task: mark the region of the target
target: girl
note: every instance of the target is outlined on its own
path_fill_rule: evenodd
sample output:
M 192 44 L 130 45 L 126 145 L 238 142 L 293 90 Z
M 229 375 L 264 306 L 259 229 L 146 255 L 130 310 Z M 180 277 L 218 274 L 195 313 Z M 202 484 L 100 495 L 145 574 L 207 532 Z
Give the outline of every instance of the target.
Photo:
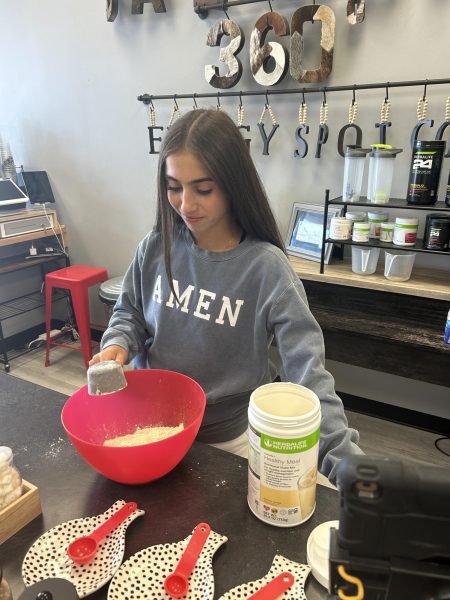
M 247 409 L 250 395 L 254 389 L 277 378 L 300 384 L 314 391 L 321 401 L 322 415 L 319 465 L 321 472 L 334 482 L 338 461 L 347 454 L 359 453 L 357 432 L 348 428 L 341 400 L 334 391 L 334 379 L 324 368 L 324 344 L 320 328 L 309 310 L 303 287 L 285 255 L 283 242 L 245 141 L 230 117 L 220 110 L 197 110 L 185 114 L 172 125 L 162 142 L 158 170 L 158 208 L 155 228 L 139 245 L 133 261 L 124 278 L 122 292 L 102 339 L 101 352 L 90 361 L 115 360 L 123 365 L 132 359 L 135 367 L 168 369 L 188 375 L 202 386 L 207 396 L 207 406 L 198 439 L 242 455 L 246 454 Z M 275 341 L 282 364 L 278 373 L 269 355 L 269 349 Z

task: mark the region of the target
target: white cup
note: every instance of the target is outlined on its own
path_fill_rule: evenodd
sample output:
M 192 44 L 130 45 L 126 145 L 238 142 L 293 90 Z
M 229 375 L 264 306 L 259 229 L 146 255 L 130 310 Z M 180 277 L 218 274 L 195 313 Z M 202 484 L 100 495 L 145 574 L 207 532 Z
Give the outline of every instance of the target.
M 356 246 L 352 246 L 352 271 L 361 275 L 368 275 L 372 274 L 376 271 L 380 250 L 380 248 L 361 248 Z
M 385 251 L 385 263 L 384 276 L 388 279 L 394 281 L 406 281 L 410 279 L 412 270 L 416 255 L 416 253 L 404 253 L 393 251 Z

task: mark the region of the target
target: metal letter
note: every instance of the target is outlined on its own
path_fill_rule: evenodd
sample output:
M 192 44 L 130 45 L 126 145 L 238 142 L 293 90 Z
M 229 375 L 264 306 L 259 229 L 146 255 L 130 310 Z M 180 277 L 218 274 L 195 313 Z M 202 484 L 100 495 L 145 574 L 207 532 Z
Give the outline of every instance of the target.
M 315 157 L 316 158 L 320 158 L 322 145 L 323 145 L 327 142 L 329 133 L 329 129 L 327 124 L 322 124 L 322 122 L 319 126 L 317 142 Z
M 109 22 L 113 22 L 117 16 L 118 12 L 118 0 L 107 0 L 106 5 L 106 11 L 107 21 Z
M 146 3 L 152 3 L 155 13 L 162 13 L 167 11 L 164 4 L 164 0 L 132 0 L 132 7 L 131 14 L 143 14 L 143 5 Z
M 365 14 L 365 0 L 348 0 L 347 5 L 347 17 L 349 24 L 354 25 L 360 23 L 364 20 Z
M 303 129 L 307 135 L 309 132 L 309 126 L 305 124 L 300 124 L 296 129 L 295 133 L 295 137 L 298 144 L 302 150 L 301 154 L 298 149 L 295 149 L 294 154 L 294 158 L 303 158 L 307 156 L 308 150 L 308 145 L 307 141 L 302 138 L 301 133 Z
M 412 150 L 414 148 L 414 144 L 418 137 L 421 127 L 425 125 L 432 127 L 434 124 L 434 120 L 430 119 L 422 119 L 418 121 L 418 123 L 413 127 L 412 134 L 411 133 L 410 144 Z
M 260 121 L 257 125 L 260 131 L 261 136 L 263 140 L 264 145 L 262 154 L 265 155 L 269 155 L 268 149 L 269 143 L 273 136 L 275 132 L 279 126 L 278 124 L 274 124 L 272 125 L 272 129 L 268 137 L 267 136 L 265 131 L 264 124 Z
M 290 73 L 293 79 L 299 82 L 316 83 L 325 80 L 330 74 L 332 69 L 335 28 L 335 15 L 331 8 L 325 5 L 308 5 L 299 8 L 295 11 L 291 21 L 291 28 Z M 314 70 L 305 70 L 302 65 L 302 58 L 304 45 L 303 32 L 303 23 L 313 21 L 322 21 L 321 40 L 321 60 L 319 68 Z
M 220 46 L 221 38 L 225 35 L 231 36 L 230 42 L 226 47 L 221 47 L 219 55 L 220 61 L 226 63 L 228 67 L 228 72 L 222 76 L 219 75 L 219 68 L 214 65 L 205 65 L 205 77 L 207 82 L 215 88 L 225 89 L 234 86 L 240 80 L 242 73 L 242 64 L 236 56 L 242 48 L 245 40 L 244 34 L 238 24 L 230 20 L 221 20 L 214 25 L 209 31 L 206 42 L 208 46 Z
M 256 23 L 251 35 L 250 44 L 250 65 L 252 73 L 257 83 L 266 87 L 274 85 L 283 79 L 287 71 L 289 60 L 288 54 L 285 48 L 280 44 L 276 42 L 272 42 L 264 43 L 268 32 L 273 29 L 276 35 L 281 36 L 289 35 L 289 26 L 287 21 L 281 14 L 274 12 L 267 12 L 260 17 Z M 275 67 L 271 72 L 267 72 L 265 68 L 270 57 L 275 61 Z
M 351 128 L 355 129 L 356 135 L 356 139 L 355 143 L 358 147 L 362 145 L 362 130 L 358 125 L 350 123 L 341 128 L 338 137 L 338 153 L 343 157 L 345 156 L 344 141 L 344 137 L 347 130 Z
M 161 142 L 161 137 L 158 138 L 154 137 L 154 131 L 157 130 L 163 131 L 164 129 L 163 127 L 157 126 L 149 126 L 148 128 L 149 132 L 150 152 L 148 153 L 153 154 L 159 154 L 159 151 L 155 149 L 155 145 L 154 142 L 157 141 Z

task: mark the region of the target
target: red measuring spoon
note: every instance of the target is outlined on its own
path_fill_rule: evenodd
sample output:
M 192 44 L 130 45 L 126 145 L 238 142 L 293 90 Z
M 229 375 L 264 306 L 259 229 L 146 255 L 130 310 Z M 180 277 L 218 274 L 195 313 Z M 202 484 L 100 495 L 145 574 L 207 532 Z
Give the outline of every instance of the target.
M 294 584 L 295 580 L 294 576 L 288 572 L 283 572 L 265 585 L 259 590 L 250 596 L 247 600 L 274 600 L 277 598 L 287 590 Z
M 92 560 L 98 549 L 99 542 L 103 539 L 113 530 L 118 526 L 131 514 L 138 508 L 136 502 L 129 502 L 117 511 L 89 535 L 80 537 L 71 542 L 67 549 L 67 554 L 71 560 L 78 564 L 84 564 Z
M 199 523 L 195 528 L 188 544 L 184 551 L 174 572 L 166 577 L 164 584 L 165 591 L 173 598 L 179 598 L 185 595 L 189 590 L 188 578 L 192 572 L 211 530 L 210 526 L 206 523 Z

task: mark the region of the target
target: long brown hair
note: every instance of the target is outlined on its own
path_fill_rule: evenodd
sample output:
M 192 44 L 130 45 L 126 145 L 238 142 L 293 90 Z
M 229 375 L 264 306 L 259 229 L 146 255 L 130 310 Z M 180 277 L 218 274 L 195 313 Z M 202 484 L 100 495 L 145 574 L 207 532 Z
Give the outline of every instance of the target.
M 165 267 L 170 286 L 173 292 L 171 265 L 171 247 L 175 230 L 182 224 L 182 220 L 171 206 L 168 200 L 165 168 L 167 156 L 180 151 L 188 151 L 195 155 L 227 197 L 233 217 L 245 233 L 260 240 L 270 242 L 285 252 L 284 244 L 262 184 L 252 159 L 247 145 L 240 131 L 231 118 L 224 111 L 213 109 L 196 109 L 185 114 L 174 122 L 164 137 L 159 154 L 157 212 L 155 230 L 161 233 L 163 242 Z

